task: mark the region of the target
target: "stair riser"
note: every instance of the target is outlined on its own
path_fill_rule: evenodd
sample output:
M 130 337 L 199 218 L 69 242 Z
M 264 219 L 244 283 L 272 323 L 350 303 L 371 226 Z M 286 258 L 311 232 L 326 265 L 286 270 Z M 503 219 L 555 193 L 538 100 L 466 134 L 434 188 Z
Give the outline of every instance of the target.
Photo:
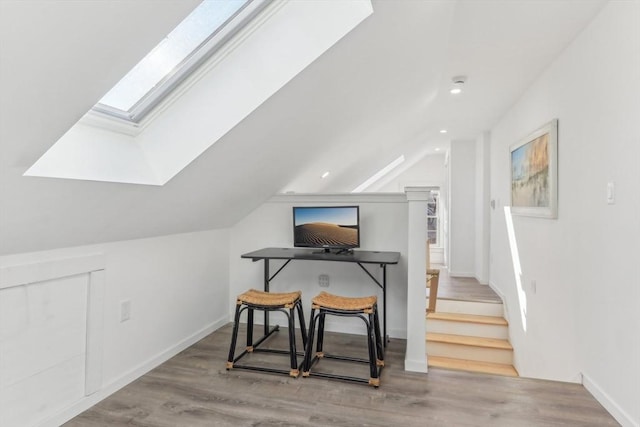
M 513 351 L 511 350 L 480 347 L 455 344 L 427 341 L 426 346 L 428 356 L 437 356 L 488 362 L 506 364 L 513 364 Z
M 503 339 L 508 339 L 508 327 L 503 325 L 495 325 L 454 321 L 434 319 L 427 319 L 426 324 L 426 331 L 431 332 L 458 335 L 462 335 L 479 337 Z
M 466 301 L 449 300 L 443 299 L 437 299 L 436 310 L 438 312 L 459 313 L 480 315 L 489 316 L 497 316 L 501 317 L 504 316 L 503 304 L 499 303 L 489 303 Z

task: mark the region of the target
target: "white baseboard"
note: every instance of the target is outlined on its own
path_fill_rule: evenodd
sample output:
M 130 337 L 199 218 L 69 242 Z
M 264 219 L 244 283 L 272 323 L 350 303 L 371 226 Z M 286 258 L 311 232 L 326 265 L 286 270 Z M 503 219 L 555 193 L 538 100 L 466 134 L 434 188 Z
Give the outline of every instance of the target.
M 492 290 L 498 294 L 503 301 L 503 303 L 505 299 L 503 294 L 492 281 L 489 281 L 488 285 L 490 286 Z
M 489 283 L 488 279 L 484 278 L 481 278 L 476 275 L 474 275 L 474 278 L 482 285 L 489 285 Z
M 206 326 L 200 330 L 171 347 L 158 354 L 150 359 L 134 368 L 110 383 L 105 385 L 95 393 L 84 398 L 58 413 L 50 416 L 41 421 L 38 425 L 42 427 L 56 427 L 68 421 L 117 391 L 140 377 L 182 351 L 228 323 L 227 315 Z
M 503 310 L 504 314 L 503 315 L 506 320 L 509 321 L 509 309 L 507 300 L 502 292 L 497 287 L 492 281 L 489 281 L 488 286 L 499 296 L 503 303 Z
M 405 368 L 404 366 L 405 371 L 424 373 L 428 372 L 426 357 L 419 360 L 413 360 L 405 359 Z
M 387 334 L 388 334 L 390 338 L 398 339 L 402 339 L 406 340 L 407 338 L 407 333 L 406 329 L 398 329 L 390 328 L 387 330 Z
M 630 415 L 625 411 L 598 385 L 586 374 L 582 374 L 583 381 L 583 385 L 606 410 L 624 427 L 640 427 L 640 424 L 632 419 Z
M 473 272 L 461 272 L 449 270 L 449 276 L 454 277 L 473 278 L 475 278 L 475 273 Z
M 325 331 L 330 332 L 358 335 L 365 336 L 366 334 L 366 328 L 363 322 L 359 322 L 354 325 L 345 324 L 327 319 L 327 322 L 325 326 Z M 407 339 L 407 333 L 406 329 L 388 328 L 387 333 L 391 339 Z M 282 328 L 286 328 L 287 324 L 283 321 L 271 321 L 270 326 L 278 325 Z M 254 325 L 264 325 L 261 319 L 254 319 Z M 246 319 L 242 319 L 241 323 L 246 325 Z M 382 334 L 382 323 L 381 326 L 380 324 Z
M 350 334 L 357 335 L 366 336 L 366 327 L 363 325 L 337 327 L 335 324 L 330 326 L 325 326 L 325 331 L 332 332 Z M 407 333 L 406 329 L 402 329 L 388 328 L 387 333 L 390 339 L 400 339 L 407 340 Z M 381 324 L 381 334 L 383 333 Z

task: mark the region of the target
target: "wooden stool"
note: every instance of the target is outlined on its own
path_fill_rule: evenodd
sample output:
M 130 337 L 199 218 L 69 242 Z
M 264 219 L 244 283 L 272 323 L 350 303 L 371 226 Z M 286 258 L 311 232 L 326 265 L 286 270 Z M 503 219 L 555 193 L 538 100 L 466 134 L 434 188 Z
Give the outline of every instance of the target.
M 315 376 L 367 383 L 377 388 L 380 384 L 380 373 L 384 365 L 383 345 L 380 330 L 376 296 L 356 298 L 338 296 L 322 292 L 312 300 L 312 306 L 309 331 L 306 348 L 303 369 L 303 377 Z M 364 320 L 367 327 L 367 338 L 369 358 L 364 359 L 335 355 L 328 355 L 323 352 L 323 341 L 325 317 L 327 314 L 351 317 L 358 317 Z M 311 368 L 322 358 L 334 359 L 360 363 L 368 363 L 370 367 L 370 378 L 361 378 L 318 372 L 311 372 Z M 316 320 L 318 324 L 318 332 L 315 357 L 311 357 Z
M 226 369 L 236 368 L 287 374 L 293 377 L 299 376 L 295 332 L 295 317 L 294 313 L 297 308 L 304 347 L 306 347 L 307 335 L 301 300 L 301 292 L 279 293 L 266 292 L 250 289 L 237 297 L 236 308 L 232 337 Z M 288 316 L 289 350 L 267 349 L 260 349 L 257 347 L 274 332 L 278 330 L 278 325 L 253 344 L 253 320 L 254 310 L 269 311 L 281 311 Z M 236 362 L 249 353 L 264 352 L 290 355 L 290 370 L 277 369 L 271 368 L 236 364 Z M 238 357 L 234 357 L 241 314 L 244 310 L 248 311 L 246 342 L 246 348 Z

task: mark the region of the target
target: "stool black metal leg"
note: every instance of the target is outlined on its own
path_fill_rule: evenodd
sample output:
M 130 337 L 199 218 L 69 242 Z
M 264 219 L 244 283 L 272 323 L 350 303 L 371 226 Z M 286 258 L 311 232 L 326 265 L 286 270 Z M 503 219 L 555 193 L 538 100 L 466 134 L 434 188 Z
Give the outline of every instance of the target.
M 307 340 L 307 334 L 306 323 L 304 318 L 304 314 L 301 301 L 296 302 L 296 306 L 298 313 L 300 327 L 303 343 L 303 348 L 306 348 Z
M 228 358 L 227 364 L 226 366 L 227 370 L 232 368 L 233 366 L 235 352 L 235 348 L 237 341 L 237 337 L 238 333 L 240 316 L 241 310 L 241 305 L 236 305 L 236 310 L 234 318 L 234 323 L 230 348 Z
M 315 309 L 312 308 L 310 318 L 309 328 L 307 337 L 307 341 L 305 351 L 305 355 L 303 365 L 303 376 L 308 376 L 311 366 L 311 362 L 312 358 L 311 356 L 313 349 L 313 342 L 314 338 L 316 317 L 315 313 Z
M 290 375 L 294 377 L 298 377 L 299 373 L 297 361 L 296 342 L 295 331 L 295 305 L 289 309 L 289 313 L 287 314 L 288 320 L 289 339 L 290 347 L 290 354 L 291 368 Z
M 377 357 L 377 364 L 380 366 L 384 366 L 384 343 L 382 339 L 380 329 L 379 314 L 377 309 L 377 305 L 374 305 L 374 329 L 376 341 Z
M 247 324 L 246 343 L 247 351 L 252 352 L 253 350 L 253 340 L 254 318 L 254 308 L 248 308 L 247 313 L 248 311 L 247 318 Z
M 376 360 L 376 346 L 374 342 L 375 338 L 374 329 L 374 314 L 369 312 L 368 316 L 368 320 L 364 320 L 367 325 L 367 338 L 369 355 L 370 377 L 371 375 L 370 384 L 377 387 L 379 385 L 378 374 L 378 370 Z
M 323 357 L 323 348 L 324 330 L 325 318 L 326 314 L 322 308 L 320 308 L 318 316 L 319 317 L 318 322 L 318 332 L 316 349 L 316 353 L 318 357 Z

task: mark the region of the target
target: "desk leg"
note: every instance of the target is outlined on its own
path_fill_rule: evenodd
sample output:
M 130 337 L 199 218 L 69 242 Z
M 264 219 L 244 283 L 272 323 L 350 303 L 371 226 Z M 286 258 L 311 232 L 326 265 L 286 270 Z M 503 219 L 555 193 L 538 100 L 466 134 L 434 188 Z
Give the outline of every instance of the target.
M 269 279 L 270 275 L 269 266 L 269 259 L 264 259 L 264 291 L 269 293 Z M 267 336 L 269 333 L 269 311 L 264 309 L 264 336 Z
M 387 333 L 387 315 L 386 292 L 386 264 L 383 264 L 382 267 L 383 281 L 382 279 L 383 303 L 383 334 L 384 346 L 386 347 L 389 340 Z

